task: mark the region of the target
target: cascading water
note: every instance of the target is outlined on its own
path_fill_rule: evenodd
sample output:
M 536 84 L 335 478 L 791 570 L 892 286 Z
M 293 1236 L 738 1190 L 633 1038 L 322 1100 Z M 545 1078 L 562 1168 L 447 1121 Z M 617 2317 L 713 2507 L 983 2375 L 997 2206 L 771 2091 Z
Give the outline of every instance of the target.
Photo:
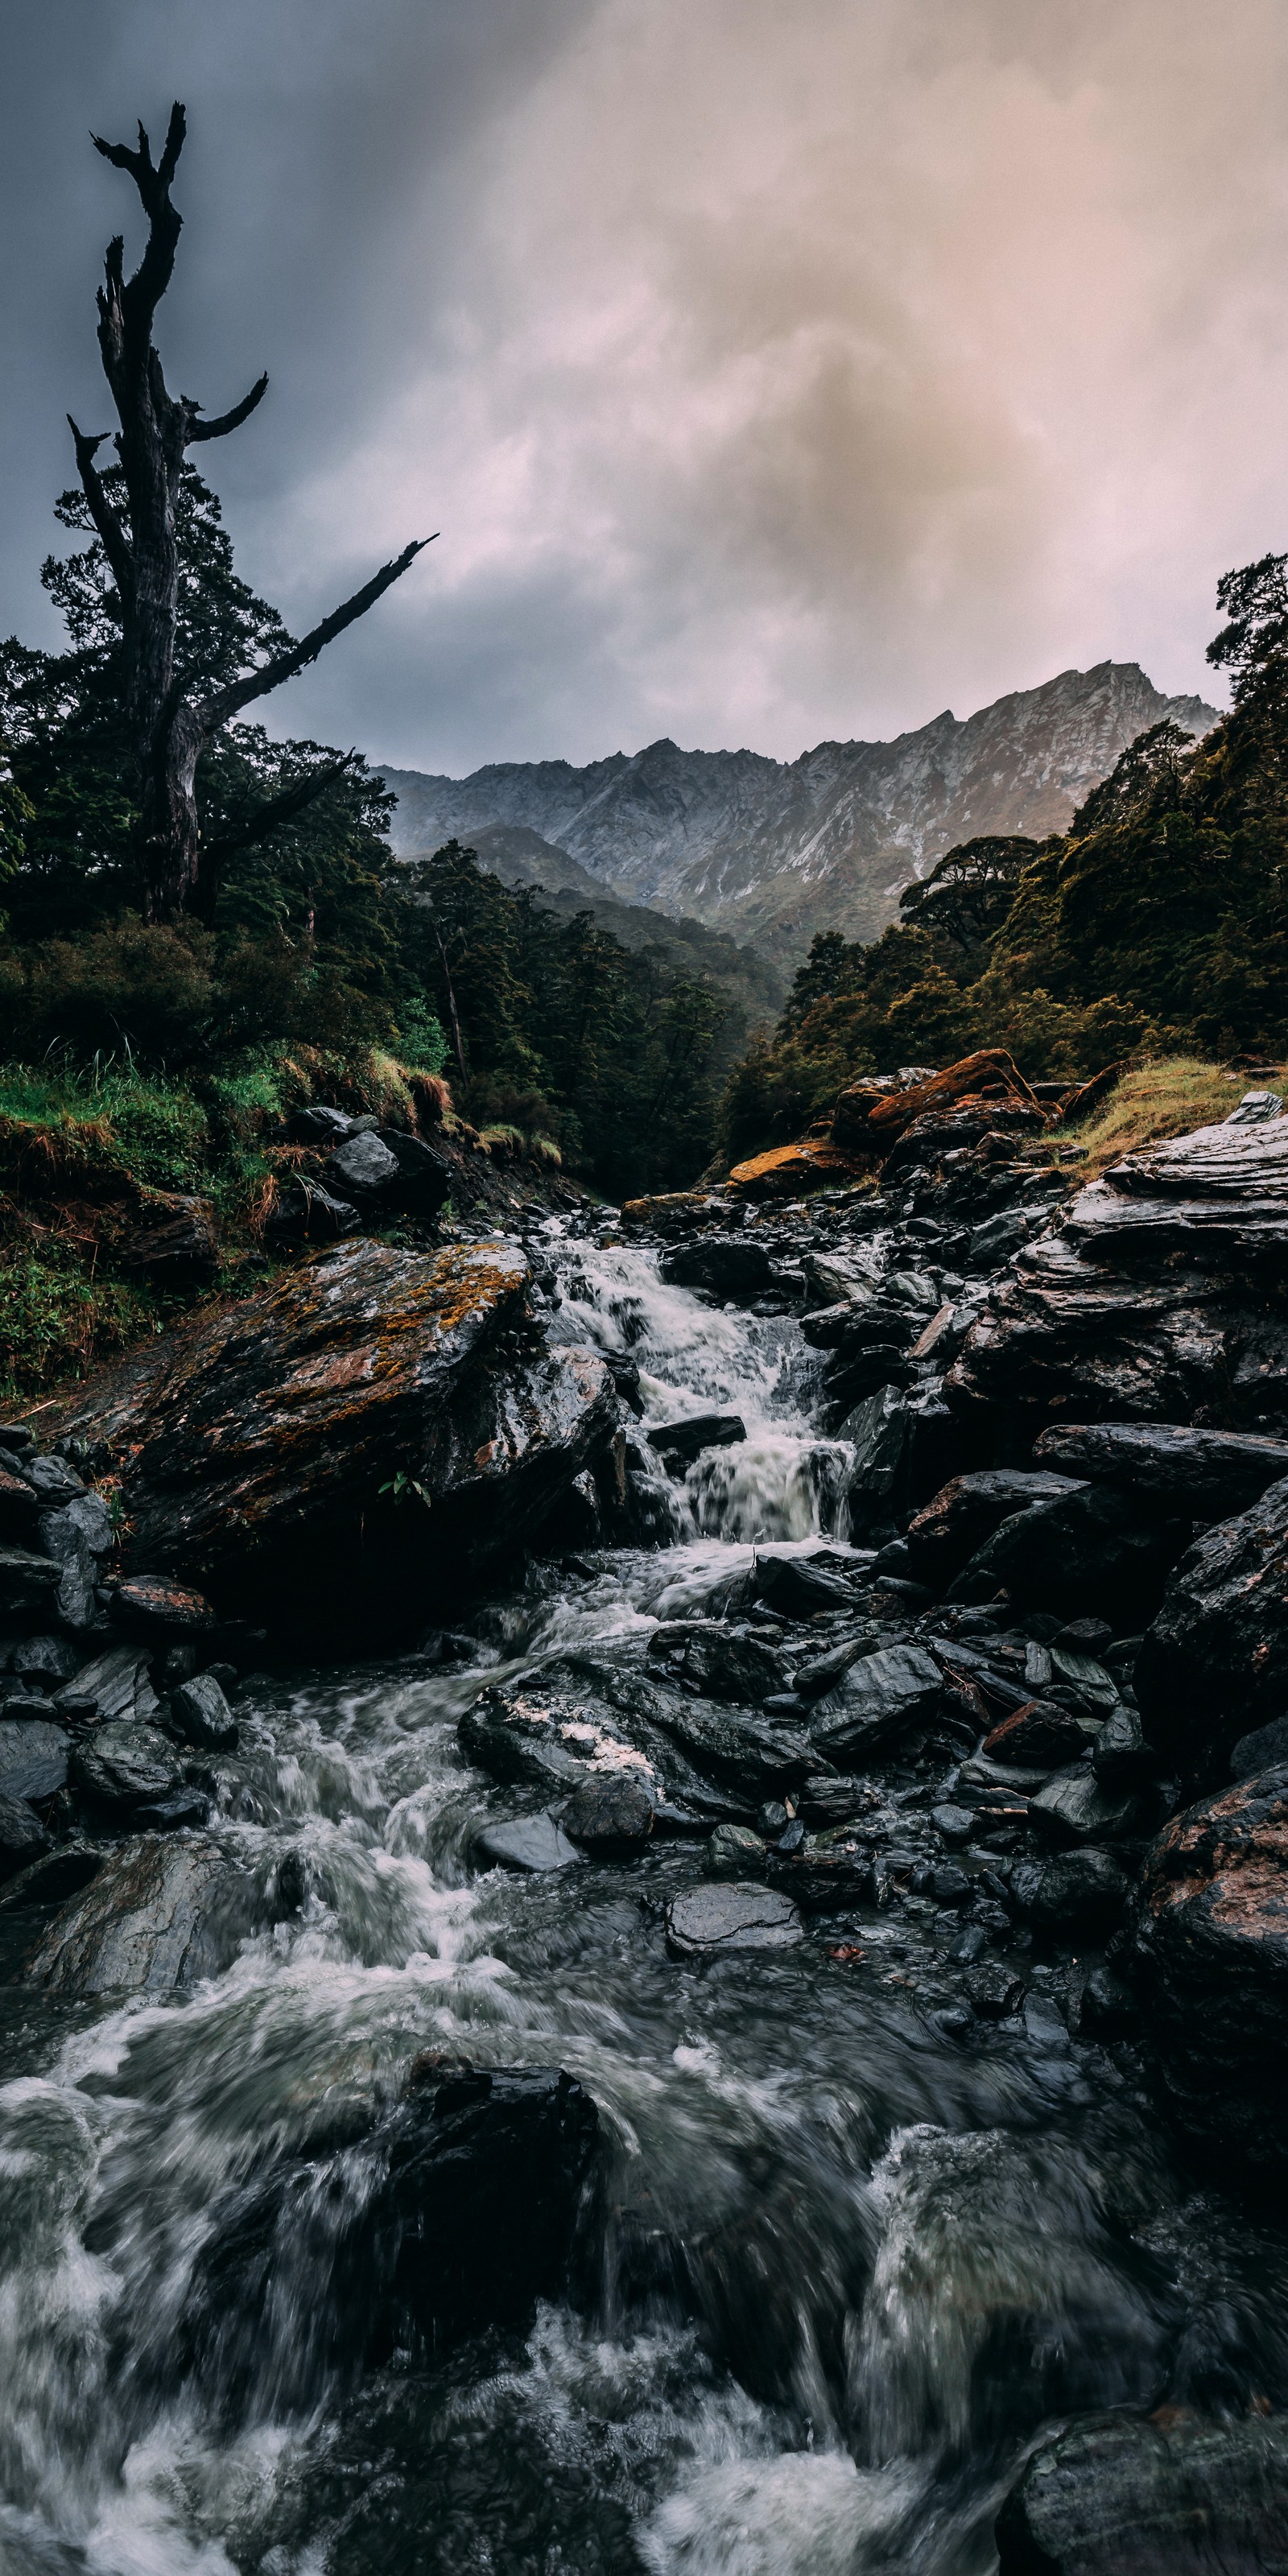
M 659 1282 L 652 1256 L 572 1241 L 547 1230 L 563 1298 L 553 1329 L 637 1362 L 647 1426 L 722 1406 L 741 1413 L 749 1439 L 689 1468 L 669 1548 L 591 1556 L 480 1616 L 475 1669 L 388 1664 L 247 1690 L 218 1833 L 261 1885 L 289 1867 L 309 1893 L 302 1910 L 244 1943 L 234 1966 L 182 1998 L 59 2005 L 19 1985 L 8 1990 L 8 2081 L 0 2090 L 0 2567 L 6 2576 L 406 2576 L 646 2569 L 656 2576 L 986 2576 L 995 2505 L 1038 2423 L 1066 2407 L 1236 2401 L 1286 2373 L 1284 2251 L 1209 2205 L 1187 2203 L 1121 2073 L 1049 2028 L 963 2048 L 912 2007 L 892 1942 L 889 1973 L 860 1984 L 814 1944 L 694 1967 L 667 1958 L 657 1925 L 660 1898 L 702 1866 L 690 1845 L 660 1845 L 645 1862 L 527 1878 L 471 1872 L 471 1833 L 515 1802 L 464 1763 L 455 1724 L 483 1682 L 677 1615 L 767 1540 L 803 1552 L 842 1547 L 848 1450 L 810 1430 L 811 1359 L 791 1323 L 716 1311 Z M 370 2106 L 397 2099 L 416 2054 L 435 2047 L 483 2066 L 564 2066 L 591 2092 L 612 2147 L 572 2306 L 543 2305 L 530 2336 L 487 2335 L 429 2372 L 407 2361 L 360 2374 L 335 2268 L 371 2193 Z M 250 2329 L 226 2293 L 249 2263 L 259 2290 Z M 270 2260 L 253 2258 L 268 2190 Z

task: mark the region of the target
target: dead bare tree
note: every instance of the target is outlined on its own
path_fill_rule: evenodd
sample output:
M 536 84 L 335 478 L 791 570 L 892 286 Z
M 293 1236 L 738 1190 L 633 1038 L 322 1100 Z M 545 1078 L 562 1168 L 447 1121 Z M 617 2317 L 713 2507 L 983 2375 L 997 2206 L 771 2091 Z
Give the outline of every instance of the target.
M 82 486 L 119 593 L 122 614 L 127 717 L 139 770 L 141 867 L 147 917 L 164 921 L 213 898 L 212 878 L 224 853 L 262 839 L 335 779 L 339 770 L 329 767 L 270 801 L 223 843 L 202 850 L 195 787 L 197 764 L 205 745 L 232 717 L 307 666 L 398 579 L 430 539 L 413 542 L 303 638 L 227 685 L 212 689 L 200 672 L 176 668 L 179 583 L 175 500 L 188 447 L 226 435 L 247 419 L 263 397 L 269 379 L 263 374 L 239 404 L 217 418 L 205 419 L 199 402 L 169 394 L 152 334 L 156 308 L 170 283 L 182 221 L 169 195 L 186 132 L 184 107 L 174 104 L 159 164 L 153 164 L 148 135 L 140 123 L 137 150 L 92 137 L 100 154 L 133 178 L 150 225 L 147 244 L 135 274 L 126 282 L 122 236 L 109 243 L 98 301 L 98 346 L 121 426 L 115 436 L 128 502 L 128 529 L 114 506 L 93 460 L 109 433 L 86 437 L 69 417 Z

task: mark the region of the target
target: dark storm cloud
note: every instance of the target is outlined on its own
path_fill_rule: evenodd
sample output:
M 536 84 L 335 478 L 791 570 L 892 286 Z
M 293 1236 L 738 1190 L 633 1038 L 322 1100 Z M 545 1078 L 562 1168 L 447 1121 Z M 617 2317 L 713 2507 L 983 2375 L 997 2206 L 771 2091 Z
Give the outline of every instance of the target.
M 13 620 L 35 633 L 49 497 L 68 476 L 63 410 L 106 423 L 91 330 L 98 255 L 129 193 L 83 139 L 186 96 L 193 131 L 178 190 L 188 222 L 163 337 L 172 380 L 221 405 L 269 365 L 270 403 L 210 460 L 247 573 L 301 624 L 412 533 L 444 532 L 404 585 L 274 707 L 274 719 L 423 767 L 631 747 L 658 734 L 792 753 L 823 734 L 890 732 L 1114 653 L 1174 690 L 1202 685 L 1216 573 L 1286 537 L 1281 435 L 1288 389 L 1287 21 L 1277 0 L 1235 0 L 1222 14 L 1185 0 L 661 0 L 203 0 L 43 0 L 6 39 L 7 349 L 20 358 L 5 409 L 3 566 Z

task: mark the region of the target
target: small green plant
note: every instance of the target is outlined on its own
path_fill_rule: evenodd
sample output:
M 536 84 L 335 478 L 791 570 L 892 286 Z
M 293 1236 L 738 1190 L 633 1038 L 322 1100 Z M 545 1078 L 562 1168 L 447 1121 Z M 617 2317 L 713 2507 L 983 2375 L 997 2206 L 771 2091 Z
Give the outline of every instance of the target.
M 396 1503 L 415 1495 L 427 1510 L 432 1509 L 433 1498 L 422 1483 L 402 1470 L 397 1470 L 393 1478 L 378 1488 L 381 1495 L 391 1495 Z

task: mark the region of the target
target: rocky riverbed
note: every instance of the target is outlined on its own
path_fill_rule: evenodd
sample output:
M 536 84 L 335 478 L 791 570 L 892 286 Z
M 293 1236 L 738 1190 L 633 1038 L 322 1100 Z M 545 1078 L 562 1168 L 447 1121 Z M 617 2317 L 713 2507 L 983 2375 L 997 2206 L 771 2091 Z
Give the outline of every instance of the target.
M 0 1942 L 5 1964 L 0 2562 L 6 2569 L 363 2576 L 368 2569 L 729 2571 L 727 2576 L 1284 2568 L 1288 2557 L 1288 1329 L 1288 1116 L 1255 1094 L 1222 1126 L 1138 1156 L 1080 1192 L 1034 1151 L 1042 1107 L 992 1067 L 852 1098 L 837 1127 L 857 1177 L 800 1201 L 765 1180 L 580 1218 L 529 1211 L 495 1241 L 349 1239 L 0 1439 Z

